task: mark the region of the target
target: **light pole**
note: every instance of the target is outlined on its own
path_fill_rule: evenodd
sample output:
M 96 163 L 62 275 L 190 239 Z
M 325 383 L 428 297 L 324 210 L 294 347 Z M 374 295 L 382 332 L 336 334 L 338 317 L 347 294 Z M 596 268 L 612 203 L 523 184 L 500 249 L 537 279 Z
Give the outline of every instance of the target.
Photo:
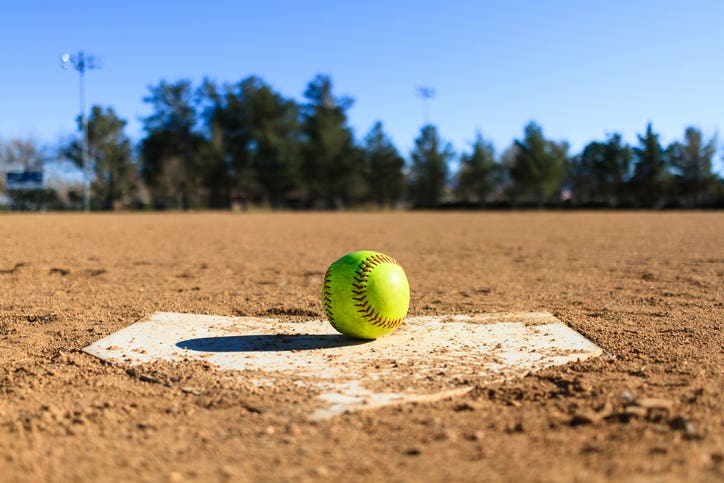
M 422 98 L 423 102 L 423 110 L 425 125 L 427 125 L 430 123 L 429 118 L 429 107 L 428 100 L 433 98 L 435 95 L 435 89 L 430 87 L 419 86 L 416 91 L 417 96 Z
M 90 196 L 89 192 L 90 176 L 90 172 L 88 146 L 88 131 L 86 115 L 85 98 L 85 74 L 86 70 L 101 68 L 95 56 L 87 55 L 81 50 L 77 54 L 63 53 L 61 56 L 61 64 L 64 69 L 73 68 L 79 72 L 80 109 L 81 113 L 82 141 L 82 146 L 83 192 L 84 212 L 90 212 Z

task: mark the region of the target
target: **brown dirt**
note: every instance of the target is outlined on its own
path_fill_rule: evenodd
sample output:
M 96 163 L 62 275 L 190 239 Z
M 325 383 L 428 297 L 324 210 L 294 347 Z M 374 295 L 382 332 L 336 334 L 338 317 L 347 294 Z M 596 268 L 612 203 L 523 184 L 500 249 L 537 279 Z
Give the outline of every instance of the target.
M 183 481 L 187 480 L 282 481 L 329 480 L 364 481 L 534 480 L 538 481 L 665 480 L 711 481 L 724 479 L 723 347 L 724 293 L 724 215 L 720 213 L 528 213 L 202 214 L 56 215 L 4 215 L 0 223 L 0 481 Z M 547 310 L 606 349 L 607 357 L 548 370 L 503 384 L 483 386 L 458 399 L 345 415 L 325 423 L 307 423 L 298 403 L 313 396 L 288 380 L 262 388 L 201 363 L 159 364 L 133 368 L 104 364 L 78 349 L 155 311 L 268 316 L 294 320 L 323 317 L 318 294 L 325 269 L 340 255 L 358 249 L 376 249 L 397 258 L 406 269 L 412 289 L 411 315 Z

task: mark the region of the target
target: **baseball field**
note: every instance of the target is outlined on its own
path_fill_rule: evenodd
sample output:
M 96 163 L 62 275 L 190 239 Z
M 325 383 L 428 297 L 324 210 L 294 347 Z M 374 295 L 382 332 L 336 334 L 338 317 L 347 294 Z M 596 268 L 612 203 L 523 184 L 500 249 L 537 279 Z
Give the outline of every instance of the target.
M 23 214 L 0 215 L 0 481 L 721 481 L 724 477 L 724 214 L 716 212 L 576 212 L 444 213 L 352 213 Z M 359 249 L 377 250 L 396 258 L 408 274 L 411 295 L 409 315 L 549 312 L 602 348 L 604 355 L 493 384 L 468 378 L 474 389 L 458 397 L 345 414 L 320 422 L 305 418 L 306 405 L 313 394 L 290 374 L 276 374 L 273 384 L 255 384 L 256 373 L 220 371 L 205 361 L 159 362 L 136 366 L 103 362 L 80 349 L 155 312 L 271 317 L 289 323 L 325 318 L 319 296 L 326 268 L 341 255 Z

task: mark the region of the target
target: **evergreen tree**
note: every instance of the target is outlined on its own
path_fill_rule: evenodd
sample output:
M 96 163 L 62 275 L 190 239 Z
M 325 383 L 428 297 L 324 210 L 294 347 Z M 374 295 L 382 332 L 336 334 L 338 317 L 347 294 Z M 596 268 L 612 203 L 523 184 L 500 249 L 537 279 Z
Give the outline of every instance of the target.
M 421 130 L 419 137 L 415 140 L 415 147 L 411 154 L 412 164 L 409 181 L 411 198 L 415 207 L 420 208 L 435 208 L 442 201 L 447 181 L 448 171 L 448 163 L 454 156 L 451 145 L 445 142 L 439 137 L 436 127 L 432 125 L 424 125 Z
M 144 102 L 151 104 L 153 112 L 143 120 L 146 135 L 141 144 L 142 162 L 141 171 L 143 178 L 150 190 L 156 206 L 165 207 L 175 204 L 177 208 L 188 209 L 192 204 L 199 205 L 203 194 L 203 157 L 206 141 L 201 134 L 196 131 L 197 116 L 194 104 L 194 94 L 190 81 L 182 80 L 172 84 L 162 81 L 156 86 L 149 88 L 151 94 L 144 98 Z
M 521 196 L 530 196 L 542 207 L 546 200 L 558 192 L 567 175 L 567 155 L 568 145 L 564 142 L 557 143 L 546 139 L 543 134 L 542 127 L 531 121 L 524 129 L 524 136 L 522 140 L 516 140 L 514 143 L 517 148 L 510 171 L 510 175 L 513 182 L 516 195 Z
M 602 198 L 607 200 L 611 206 L 618 206 L 623 202 L 626 196 L 626 188 L 628 180 L 631 174 L 631 161 L 633 157 L 633 153 L 631 147 L 624 143 L 620 134 L 614 132 L 603 146 L 603 151 L 601 160 L 596 166 L 594 176 L 598 179 L 599 191 Z
M 196 101 L 198 105 L 198 114 L 203 122 L 201 131 L 206 140 L 201 146 L 199 155 L 201 164 L 204 168 L 201 183 L 206 189 L 207 204 L 209 208 L 231 208 L 231 178 L 221 125 L 217 117 L 219 112 L 223 107 L 223 99 L 219 87 L 206 77 L 196 92 Z
M 603 147 L 603 143 L 595 141 L 586 145 L 580 154 L 573 157 L 569 160 L 568 175 L 568 179 L 567 184 L 571 187 L 572 199 L 576 204 L 585 206 L 593 204 L 597 202 L 597 185 L 595 177 L 594 179 L 595 166 L 602 156 Z
M 481 207 L 485 205 L 488 198 L 499 185 L 501 178 L 501 165 L 496 162 L 493 144 L 484 139 L 481 134 L 477 133 L 475 142 L 472 147 L 472 153 L 461 155 L 461 165 L 458 174 L 457 194 L 462 201 L 469 202 L 477 202 Z
M 634 172 L 631 183 L 635 199 L 640 206 L 651 207 L 659 206 L 663 202 L 669 183 L 669 176 L 665 154 L 659 141 L 659 135 L 654 132 L 650 122 L 644 135 L 638 135 L 639 145 L 633 149 L 635 159 Z
M 226 86 L 220 95 L 207 86 L 206 97 L 211 100 L 211 105 L 204 114 L 209 126 L 213 146 L 218 145 L 228 173 L 234 198 L 264 200 L 275 206 L 279 206 L 289 191 L 298 185 L 298 166 L 299 136 L 298 110 L 295 102 L 284 98 L 261 79 L 251 76 L 234 85 Z
M 626 183 L 630 175 L 630 164 L 632 156 L 631 148 L 623 143 L 620 134 L 614 133 L 604 142 L 591 142 L 584 149 L 581 154 L 572 160 L 569 172 L 575 202 L 586 204 L 592 203 L 616 206 L 622 202 L 625 196 Z
M 285 98 L 260 81 L 256 79 L 244 81 L 245 98 L 250 105 L 252 128 L 251 132 L 253 152 L 252 165 L 258 180 L 264 191 L 264 196 L 275 207 L 279 207 L 289 191 L 299 186 L 299 168 L 298 159 L 300 144 L 299 140 L 300 130 L 298 109 L 295 102 Z
M 701 130 L 689 126 L 685 131 L 684 143 L 675 142 L 666 149 L 675 172 L 675 179 L 678 191 L 688 204 L 694 207 L 699 207 L 701 202 L 710 194 L 718 179 L 712 169 L 712 162 L 716 149 L 716 139 L 712 138 L 708 142 L 704 142 Z
M 377 121 L 365 137 L 363 149 L 366 169 L 366 177 L 368 188 L 368 198 L 381 207 L 385 206 L 389 207 L 401 199 L 404 189 L 404 161 L 390 139 L 384 132 L 382 123 Z
M 302 106 L 302 121 L 303 143 L 302 149 L 303 167 L 303 180 L 307 191 L 308 205 L 315 206 L 321 202 L 328 209 L 341 207 L 348 203 L 361 199 L 366 191 L 363 168 L 362 154 L 354 145 L 352 132 L 347 124 L 348 120 L 346 112 L 352 105 L 352 100 L 346 97 L 336 98 L 332 92 L 332 80 L 327 76 L 319 75 L 309 83 L 305 92 L 306 104 Z

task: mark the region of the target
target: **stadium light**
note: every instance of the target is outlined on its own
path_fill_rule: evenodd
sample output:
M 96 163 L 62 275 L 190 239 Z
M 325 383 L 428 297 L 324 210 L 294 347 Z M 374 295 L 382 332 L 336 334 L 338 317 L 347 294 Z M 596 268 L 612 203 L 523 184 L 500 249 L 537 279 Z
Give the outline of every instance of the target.
M 68 69 L 73 68 L 79 72 L 80 109 L 81 113 L 82 139 L 82 155 L 84 211 L 90 212 L 90 196 L 89 194 L 90 182 L 88 146 L 88 131 L 86 115 L 85 98 L 85 74 L 86 70 L 96 69 L 100 68 L 100 62 L 94 55 L 87 55 L 81 50 L 77 54 L 63 53 L 60 57 L 61 65 L 63 69 Z
M 435 89 L 430 87 L 421 86 L 416 89 L 416 95 L 422 99 L 423 105 L 423 113 L 424 117 L 425 125 L 429 125 L 429 99 L 434 98 L 435 94 Z

